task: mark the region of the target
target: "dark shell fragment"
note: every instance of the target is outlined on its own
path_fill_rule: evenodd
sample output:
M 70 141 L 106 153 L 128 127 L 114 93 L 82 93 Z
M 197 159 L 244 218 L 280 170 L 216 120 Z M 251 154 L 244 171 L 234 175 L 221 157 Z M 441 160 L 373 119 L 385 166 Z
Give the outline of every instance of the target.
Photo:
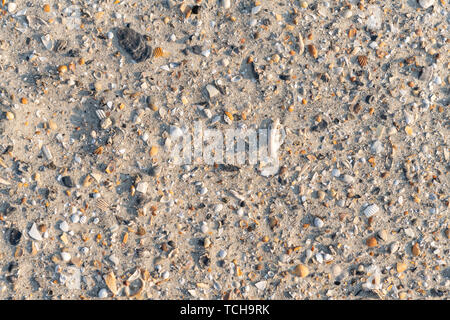
M 152 48 L 145 43 L 144 36 L 140 34 L 128 27 L 118 29 L 117 34 L 118 42 L 121 47 L 137 62 L 141 62 L 151 57 L 152 53 Z
M 16 246 L 18 244 L 19 244 L 22 234 L 20 231 L 14 228 L 10 230 L 9 240 L 10 244 Z

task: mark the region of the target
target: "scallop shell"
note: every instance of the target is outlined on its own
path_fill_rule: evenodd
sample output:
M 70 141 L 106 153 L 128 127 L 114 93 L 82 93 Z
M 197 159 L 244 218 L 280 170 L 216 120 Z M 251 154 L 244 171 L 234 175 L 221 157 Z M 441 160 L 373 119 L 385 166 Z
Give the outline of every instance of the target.
M 364 209 L 364 215 L 368 218 L 372 216 L 378 212 L 379 211 L 379 207 L 375 204 L 371 204 L 373 205 L 370 205 Z
M 102 199 L 98 199 L 97 203 L 96 204 L 97 208 L 103 211 L 107 211 L 109 207 L 109 205 L 106 201 Z
M 154 49 L 153 53 L 153 57 L 158 58 L 158 57 L 162 57 L 164 53 L 163 52 L 162 48 L 158 47 Z
M 152 48 L 146 44 L 143 36 L 132 29 L 124 27 L 126 28 L 120 28 L 117 33 L 118 42 L 123 49 L 137 62 L 141 62 L 149 58 L 152 54 Z
M 102 120 L 106 118 L 106 115 L 104 111 L 100 109 L 98 109 L 95 111 L 97 116 L 99 120 Z
M 363 55 L 359 55 L 357 58 L 358 62 L 362 68 L 363 67 L 367 65 L 368 58 L 366 57 L 368 56 Z

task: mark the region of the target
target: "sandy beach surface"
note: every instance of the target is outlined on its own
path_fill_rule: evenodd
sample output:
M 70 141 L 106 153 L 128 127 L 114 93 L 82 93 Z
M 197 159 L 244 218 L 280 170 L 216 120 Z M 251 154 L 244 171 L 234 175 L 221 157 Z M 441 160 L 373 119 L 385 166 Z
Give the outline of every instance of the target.
M 449 161 L 449 6 L 446 0 L 359 1 L 177 0 L 65 0 L 1 1 L 0 14 L 0 299 L 286 299 L 290 300 L 365 299 L 448 299 L 450 286 Z M 222 157 L 227 134 L 232 131 L 244 134 L 244 163 Z M 177 162 L 173 151 L 188 140 L 203 147 Z M 252 137 L 258 138 L 258 150 L 269 150 L 265 156 L 250 160 Z M 206 131 L 224 139 L 206 140 Z

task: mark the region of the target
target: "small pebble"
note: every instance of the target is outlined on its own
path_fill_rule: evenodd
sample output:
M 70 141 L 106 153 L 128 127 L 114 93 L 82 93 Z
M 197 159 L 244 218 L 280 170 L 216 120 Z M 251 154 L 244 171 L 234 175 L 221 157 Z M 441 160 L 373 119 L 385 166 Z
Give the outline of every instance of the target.
M 323 227 L 324 223 L 323 220 L 317 217 L 314 220 L 314 225 L 319 228 Z
M 62 181 L 64 185 L 65 186 L 69 188 L 72 188 L 76 185 L 73 182 L 72 178 L 69 176 L 64 176 L 63 178 L 62 176 Z
M 218 256 L 220 259 L 224 259 L 227 255 L 227 251 L 225 250 L 221 250 L 218 252 Z

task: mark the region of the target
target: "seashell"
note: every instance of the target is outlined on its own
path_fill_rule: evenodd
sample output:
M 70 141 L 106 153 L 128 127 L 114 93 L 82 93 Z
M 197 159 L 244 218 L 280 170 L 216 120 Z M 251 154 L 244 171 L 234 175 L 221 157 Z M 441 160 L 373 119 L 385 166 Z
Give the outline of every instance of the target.
M 357 32 L 358 31 L 354 28 L 350 28 L 352 29 L 349 29 L 348 33 L 348 37 L 351 38 L 355 37 Z
M 323 220 L 317 217 L 314 220 L 314 225 L 319 228 L 323 227 L 324 223 Z
M 43 44 L 47 50 L 51 50 L 53 46 L 53 43 L 49 34 L 46 35 L 41 37 L 41 40 Z
M 229 9 L 231 6 L 231 0 L 222 0 L 222 4 L 224 8 L 225 9 Z
M 378 245 L 377 241 L 375 237 L 370 237 L 372 238 L 367 239 L 366 243 L 368 247 L 374 247 Z
M 53 157 L 50 150 L 47 146 L 43 146 L 42 149 L 42 151 L 44 155 L 47 159 L 48 160 L 52 160 Z
M 208 84 L 206 87 L 206 89 L 208 93 L 210 99 L 212 99 L 220 93 L 220 92 L 214 85 Z
M 158 57 L 162 57 L 164 54 L 162 48 L 158 47 L 154 49 L 153 53 L 153 57 L 158 58 Z
M 372 204 L 365 208 L 363 214 L 368 218 L 372 216 L 378 212 L 379 211 L 379 207 L 376 204 Z
M 67 40 L 61 39 L 62 40 L 57 40 L 53 49 L 56 52 L 62 52 L 66 50 L 68 42 Z
M 354 183 L 355 179 L 353 176 L 346 174 L 345 174 L 342 179 L 343 182 L 347 184 L 352 184 Z
M 415 243 L 412 247 L 412 254 L 415 256 L 419 256 L 420 254 L 420 249 L 418 243 Z
M 282 130 L 282 128 L 279 120 L 277 117 L 271 124 L 269 128 L 270 130 L 268 144 L 269 157 L 277 157 L 278 150 L 282 144 L 283 143 L 282 139 L 282 135 L 280 131 Z
M 240 82 L 238 81 L 242 80 L 242 77 L 240 75 L 236 75 L 238 76 L 235 76 L 231 78 L 231 82 Z
M 331 175 L 332 173 L 332 176 L 337 178 L 340 177 L 340 170 L 336 168 L 334 170 L 333 168 Z
M 389 250 L 391 254 L 392 254 L 398 251 L 399 247 L 399 244 L 397 242 L 393 242 L 390 246 Z
M 419 80 L 423 81 L 428 82 L 431 80 L 433 73 L 433 68 L 430 66 L 426 66 L 428 67 L 423 67 L 420 74 L 419 79 Z
M 319 201 L 323 201 L 325 199 L 326 193 L 324 191 L 320 190 L 318 190 L 317 193 L 317 197 Z
M 61 252 L 61 256 L 64 262 L 69 262 L 71 260 L 71 256 L 70 253 L 66 252 L 62 251 L 64 252 Z
M 309 275 L 309 270 L 307 266 L 300 264 L 296 266 L 293 271 L 293 274 L 302 278 L 304 278 Z
M 367 56 L 363 55 L 359 55 L 357 58 L 358 62 L 359 63 L 361 67 L 363 67 L 367 65 L 368 60 Z
M 99 120 L 102 120 L 106 118 L 106 115 L 104 111 L 100 109 L 97 109 L 95 112 Z
M 245 199 L 245 197 L 241 195 L 241 194 L 234 190 L 230 189 L 229 192 L 236 198 L 241 201 L 244 201 Z
M 407 264 L 402 262 L 398 262 L 396 265 L 396 269 L 398 273 L 402 273 L 403 272 L 407 269 Z
M 112 271 L 103 277 L 107 286 L 110 291 L 115 295 L 117 294 L 117 287 L 116 278 L 113 272 Z
M 109 207 L 109 205 L 106 201 L 102 199 L 98 199 L 96 205 L 97 208 L 103 211 L 107 211 Z
M 259 290 L 264 290 L 266 287 L 267 282 L 265 281 L 260 281 L 256 283 L 255 282 L 255 287 Z
M 305 47 L 302 35 L 300 33 L 299 36 L 299 55 L 302 55 L 304 52 Z
M 381 141 L 379 140 L 375 140 L 371 147 L 371 152 L 374 154 L 378 154 L 382 152 L 383 152 L 384 148 Z
M 383 241 L 387 241 L 388 239 L 388 233 L 384 228 L 382 231 L 381 229 L 378 233 L 379 238 L 383 240 Z
M 314 45 L 310 44 L 309 46 L 308 44 L 308 50 L 311 56 L 315 58 L 315 60 L 318 56 L 318 51 L 316 47 Z
M 110 127 L 112 124 L 112 120 L 110 118 L 106 118 L 104 119 L 100 122 L 100 126 L 102 129 L 106 129 Z
M 28 230 L 28 235 L 33 239 L 38 241 L 42 241 L 43 239 L 37 228 L 37 227 L 36 223 L 33 223 L 33 224 L 29 231 Z
M 152 48 L 146 44 L 143 36 L 132 29 L 127 27 L 118 29 L 117 34 L 118 42 L 121 47 L 137 62 L 141 62 L 149 58 L 152 54 Z
M 435 0 L 418 0 L 419 5 L 424 9 L 426 9 L 432 6 L 433 5 Z

